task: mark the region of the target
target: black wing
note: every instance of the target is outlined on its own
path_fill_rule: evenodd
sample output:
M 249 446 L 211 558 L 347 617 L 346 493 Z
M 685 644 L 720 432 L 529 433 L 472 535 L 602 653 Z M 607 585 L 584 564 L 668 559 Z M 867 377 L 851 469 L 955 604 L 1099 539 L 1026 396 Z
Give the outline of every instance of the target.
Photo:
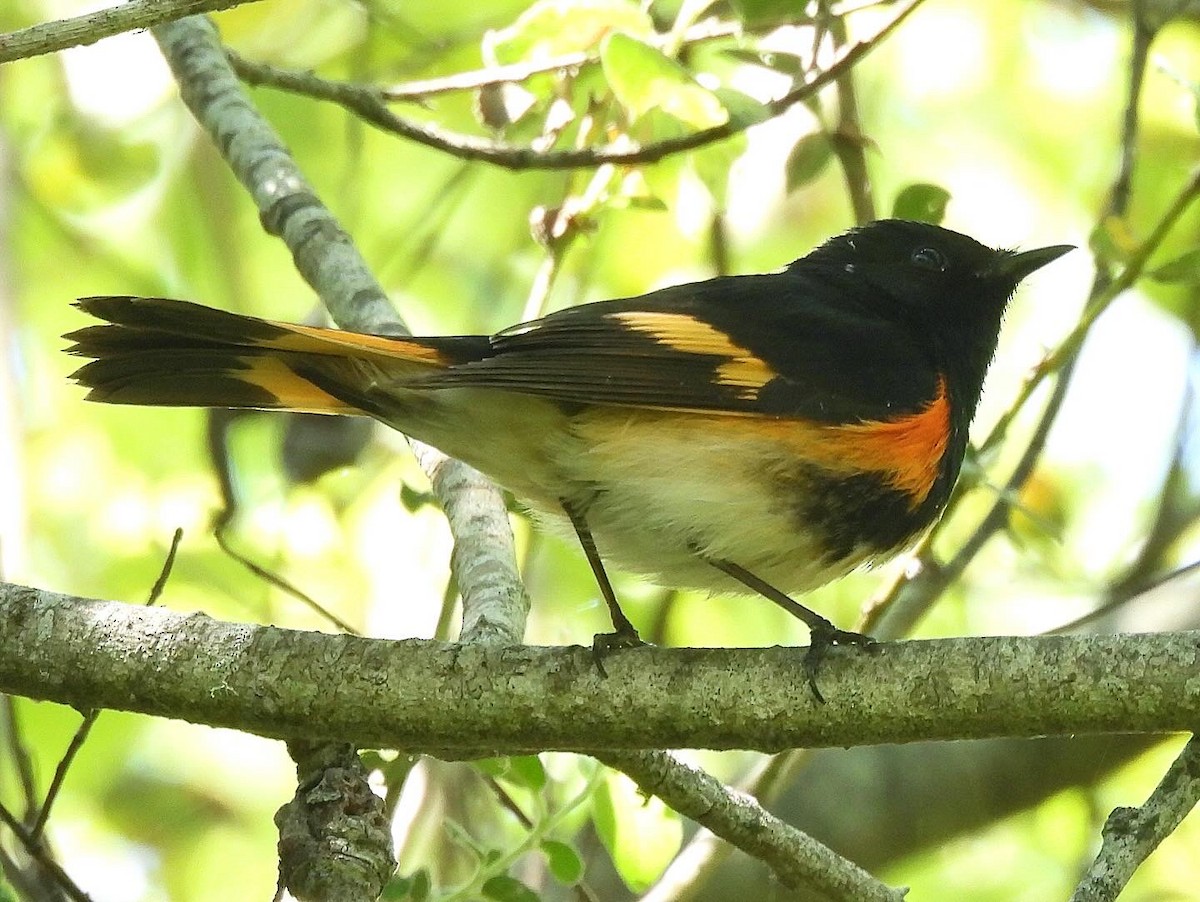
M 461 386 L 498 388 L 573 403 L 595 403 L 649 408 L 800 417 L 829 423 L 885 419 L 923 408 L 938 392 L 938 374 L 930 353 L 920 346 L 921 338 L 854 297 L 861 288 L 828 271 L 814 275 L 789 270 L 774 274 L 724 277 L 660 290 L 640 297 L 580 305 L 501 332 L 491 338 L 491 354 L 456 364 L 419 380 L 420 385 L 435 388 Z

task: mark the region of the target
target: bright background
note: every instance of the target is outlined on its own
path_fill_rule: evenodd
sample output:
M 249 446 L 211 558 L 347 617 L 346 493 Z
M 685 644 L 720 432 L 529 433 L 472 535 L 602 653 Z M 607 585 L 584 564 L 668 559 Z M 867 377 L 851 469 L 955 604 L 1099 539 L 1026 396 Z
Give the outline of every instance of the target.
M 151 36 L 138 33 L 0 68 L 0 335 L 5 343 L 0 440 L 0 549 L 4 578 L 72 594 L 142 602 L 177 526 L 186 534 L 163 604 L 225 618 L 322 629 L 322 621 L 221 554 L 207 528 L 221 498 L 207 456 L 203 413 L 89 406 L 65 377 L 75 367 L 58 336 L 85 323 L 69 305 L 76 296 L 109 293 L 162 294 L 294 321 L 311 314 L 315 300 L 182 106 Z M 1086 297 L 1093 269 L 1088 245 L 1116 168 L 1130 44 L 1126 7 L 1044 2 L 984 4 L 931 0 L 856 71 L 862 124 L 873 145 L 867 158 L 882 215 L 903 186 L 928 181 L 951 193 L 945 225 L 1002 247 L 1073 243 L 1082 248 L 1032 278 L 1014 301 L 975 429 L 985 435 L 1042 355 L 1070 330 Z M 919 630 L 923 636 L 1042 632 L 1082 615 L 1137 548 L 1161 481 L 1192 368 L 1196 279 L 1127 293 L 1097 323 L 1027 500 L 1049 521 L 994 540 Z M 520 320 L 545 251 L 529 236 L 530 210 L 584 189 L 590 174 L 514 173 L 448 158 L 368 129 L 333 107 L 260 88 L 251 94 L 360 247 L 415 332 L 489 332 Z M 281 744 L 235 733 L 105 712 L 72 772 L 49 828 L 65 868 L 99 900 L 268 898 L 275 882 L 273 810 L 291 795 L 293 770 Z M 372 636 L 433 636 L 447 590 L 449 534 L 432 506 L 397 502 L 425 491 L 422 475 L 395 439 L 381 435 L 358 463 L 297 487 L 280 474 L 281 418 L 253 417 L 236 425 L 231 440 L 242 500 L 234 542 Z M 673 158 L 644 174 L 659 203 L 603 204 L 567 255 L 549 306 L 624 295 L 713 274 L 711 221 L 722 207 L 732 272 L 776 269 L 852 223 L 839 168 L 829 163 L 789 192 L 785 166 L 794 141 L 817 127 L 813 111 L 801 106 L 724 150 L 730 170 L 724 205 L 700 165 Z M 484 32 L 510 24 L 525 3 L 354 4 L 332 0 L 270 0 L 216 17 L 227 41 L 247 57 L 334 77 L 387 83 L 479 68 Z M 1112 806 L 1142 802 L 1179 746 L 1175 739 L 1095 785 L 1063 790 L 1038 807 L 888 868 L 885 879 L 913 886 L 913 899 L 1065 899 Z M 1145 84 L 1139 160 L 1129 218 L 1108 225 L 1109 236 L 1143 238 L 1197 161 L 1196 83 L 1200 80 L 1200 36 L 1194 23 L 1173 23 L 1158 38 Z M 750 645 L 803 642 L 803 631 L 766 602 L 670 594 L 619 574 L 616 587 L 634 621 L 669 644 Z M 529 642 L 585 643 L 607 624 L 586 564 L 573 546 L 536 536 L 514 516 L 533 608 Z M 445 788 L 463 775 L 438 765 L 418 769 L 406 787 L 397 828 L 404 872 L 426 865 L 453 884 L 455 853 L 438 820 L 465 805 Z M 1125 898 L 1182 898 L 1198 881 L 1194 817 L 1150 860 Z M 43 788 L 79 719 L 71 709 L 22 702 L 15 706 Z M 626 881 L 648 886 L 679 843 L 680 825 L 661 811 L 648 829 L 657 842 L 631 842 L 615 853 Z M 858 573 L 807 600 L 846 625 L 889 573 Z M 83 3 L 12 1 L 0 10 L 3 31 L 84 11 Z M 477 132 L 469 95 L 453 95 L 402 113 Z M 582 791 L 590 765 L 565 756 L 544 756 L 554 800 Z M 764 100 L 784 89 L 778 74 L 723 64 L 726 84 Z M 938 541 L 951 552 L 990 498 L 983 488 Z M 483 800 L 469 804 L 500 846 L 520 832 Z M 1193 213 L 1167 238 L 1162 262 L 1196 247 L 1197 219 Z M 812 29 L 783 27 L 770 39 L 781 52 L 806 52 Z M 633 818 L 642 801 L 606 777 L 606 802 Z M 869 37 L 893 12 L 888 6 L 852 17 L 852 36 Z M 704 761 L 733 778 L 751 756 L 703 756 Z M 15 805 L 13 776 L 0 755 L 0 797 Z M 1196 556 L 1194 538 L 1172 549 L 1180 564 Z M 581 820 L 561 829 L 586 847 Z M 1036 402 L 1013 431 L 1029 430 Z

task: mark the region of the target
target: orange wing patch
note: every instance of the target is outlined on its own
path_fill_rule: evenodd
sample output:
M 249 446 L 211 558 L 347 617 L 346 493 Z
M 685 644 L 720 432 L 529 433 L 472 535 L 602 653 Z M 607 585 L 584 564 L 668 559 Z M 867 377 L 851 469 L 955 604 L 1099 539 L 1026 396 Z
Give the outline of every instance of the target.
M 336 353 L 343 354 L 347 350 L 439 365 L 448 363 L 437 349 L 422 343 L 420 339 L 398 336 L 394 337 L 373 335 L 336 329 L 270 321 L 273 325 L 289 333 L 262 343 L 274 349 L 307 353 L 325 354 Z
M 717 384 L 738 388 L 737 397 L 747 400 L 755 399 L 763 387 L 778 375 L 770 366 L 747 349 L 735 343 L 724 333 L 712 326 L 686 314 L 634 311 L 609 314 L 631 330 L 648 335 L 660 344 L 682 353 L 709 355 L 727 358 L 716 369 Z
M 268 356 L 256 356 L 243 359 L 249 368 L 228 372 L 230 377 L 263 390 L 275 398 L 278 403 L 275 407 L 295 412 L 326 414 L 351 414 L 362 413 L 351 405 L 329 394 L 294 372 L 280 359 Z

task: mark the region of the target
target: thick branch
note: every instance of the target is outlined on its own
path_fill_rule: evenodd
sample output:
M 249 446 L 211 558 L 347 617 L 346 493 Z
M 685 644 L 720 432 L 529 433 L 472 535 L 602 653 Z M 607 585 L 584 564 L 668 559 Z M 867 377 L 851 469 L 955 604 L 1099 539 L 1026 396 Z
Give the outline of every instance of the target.
M 39 24 L 0 36 L 0 63 L 51 53 L 71 47 L 91 44 L 122 32 L 148 28 L 183 17 L 222 10 L 252 2 L 257 0 L 131 0 L 125 4 L 95 11 L 81 16 Z
M 262 119 L 233 78 L 212 26 L 204 20 L 185 20 L 155 31 L 184 90 L 184 99 L 256 201 L 265 223 L 288 243 L 303 275 L 316 287 L 340 325 L 367 331 L 402 328 L 345 232 L 311 190 L 274 131 Z M 515 643 L 521 636 L 528 604 L 517 578 L 511 533 L 499 495 L 474 471 L 456 462 L 441 463 L 440 455 L 418 447 L 418 454 L 442 501 L 457 541 L 453 564 L 463 595 L 463 641 L 481 644 Z M 699 785 L 701 779 L 661 752 L 645 752 L 641 757 L 657 766 L 641 768 L 637 779 L 646 793 L 665 792 L 687 809 L 705 808 L 705 823 L 716 833 L 743 847 L 774 849 L 772 860 L 787 860 L 797 847 L 807 849 L 807 861 L 823 861 L 829 851 L 793 830 L 757 831 L 756 824 L 730 817 L 731 805 L 711 805 L 712 788 Z M 786 883 L 804 870 L 799 865 L 779 873 Z M 879 884 L 856 885 L 859 897 L 878 891 Z M 847 883 L 846 878 L 816 876 L 818 884 Z
M 266 228 L 286 243 L 301 274 L 318 293 L 335 321 L 345 329 L 396 334 L 407 330 L 348 234 L 310 186 L 276 132 L 252 104 L 232 70 L 212 23 L 201 17 L 177 21 L 154 31 L 181 88 L 182 98 L 253 199 Z M 501 493 L 477 471 L 430 448 L 417 447 L 417 454 L 448 517 L 456 541 L 453 565 L 464 600 L 464 621 L 469 629 L 479 629 L 511 642 L 519 641 L 527 604 L 515 567 L 504 564 L 513 559 L 511 530 Z
M 735 649 L 638 649 L 613 654 L 606 663 L 609 678 L 599 678 L 589 649 L 449 644 L 414 640 L 394 642 L 219 622 L 206 617 L 82 599 L 0 583 L 0 690 L 87 708 L 114 708 L 231 727 L 270 736 L 349 739 L 365 745 L 462 754 L 680 747 L 776 749 L 936 739 L 1188 730 L 1194 725 L 1200 690 L 1200 632 L 1078 637 L 998 637 L 887 644 L 874 654 L 852 649 L 831 652 L 820 676 L 828 704 L 820 707 L 803 688 L 802 654 L 795 648 Z

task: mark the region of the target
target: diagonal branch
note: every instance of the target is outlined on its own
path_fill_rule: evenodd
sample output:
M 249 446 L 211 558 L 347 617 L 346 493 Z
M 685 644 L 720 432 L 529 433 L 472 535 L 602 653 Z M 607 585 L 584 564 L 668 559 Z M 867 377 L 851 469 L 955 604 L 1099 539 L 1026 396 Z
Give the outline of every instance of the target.
M 179 21 L 156 32 L 183 90 L 184 99 L 255 200 L 267 228 L 287 242 L 303 275 L 319 291 L 338 324 L 364 331 L 395 331 L 402 327 L 349 238 L 309 186 L 276 135 L 256 111 L 233 76 L 214 29 L 205 19 Z M 476 650 L 493 643 L 517 641 L 522 634 L 528 603 L 517 579 L 510 528 L 499 496 L 473 471 L 423 448 L 417 451 L 443 502 L 456 539 L 455 566 L 464 598 L 463 640 Z M 702 809 L 713 793 L 710 776 L 698 776 L 661 752 L 646 752 L 641 760 L 655 763 L 654 769 L 643 768 L 641 786 L 647 792 L 669 791 L 672 799 Z M 772 860 L 785 861 L 795 847 L 808 847 L 810 860 L 828 860 L 832 853 L 797 831 L 782 827 L 747 848 L 777 847 Z M 715 808 L 706 821 L 712 830 L 740 847 L 748 843 L 756 831 L 723 815 L 734 808 L 728 805 Z M 357 735 L 332 729 L 325 734 L 335 739 Z M 669 788 L 652 779 L 656 774 L 671 778 Z M 586 667 L 590 676 L 595 677 L 588 657 Z M 733 793 L 721 787 L 730 800 Z M 310 735 L 307 728 L 296 735 Z
M 276 133 L 252 104 L 229 65 L 213 24 L 204 18 L 190 18 L 154 30 L 180 86 L 183 99 L 256 204 L 265 228 L 286 243 L 301 274 L 314 287 L 337 324 L 355 331 L 397 334 L 407 329 L 347 233 L 311 187 Z M 456 539 L 454 563 L 467 610 L 466 621 L 490 623 L 508 641 L 520 640 L 509 608 L 526 602 L 515 568 L 510 566 L 512 537 L 503 500 L 498 490 L 473 469 L 428 448 L 419 448 L 418 458 L 433 482 Z
M 1200 167 L 1195 168 L 1144 240 L 1129 254 L 1122 269 L 1113 278 L 1098 274 L 1080 319 L 1053 352 L 1046 357 L 980 447 L 985 452 L 999 442 L 1019 410 L 1023 408 L 1045 377 L 1055 375 L 1055 386 L 1018 461 L 991 506 L 972 533 L 946 564 L 931 566 L 933 560 L 926 547 L 924 565 L 913 578 L 897 582 L 888 598 L 877 604 L 868 627 L 874 634 L 887 638 L 906 634 L 934 601 L 960 575 L 992 536 L 1007 524 L 1012 500 L 1016 498 L 1034 469 L 1070 385 L 1078 353 L 1096 319 L 1112 302 L 1137 282 L 1152 257 L 1181 218 L 1200 197 Z M 951 502 L 943 518 L 948 519 L 956 507 L 961 492 Z
M 525 147 L 517 147 L 474 136 L 451 132 L 434 125 L 415 122 L 396 115 L 387 106 L 385 93 L 379 89 L 361 85 L 328 81 L 305 73 L 255 67 L 242 73 L 269 85 L 338 104 L 377 128 L 461 159 L 484 162 L 513 170 L 557 170 L 592 167 L 607 163 L 630 165 L 653 163 L 675 154 L 697 149 L 741 133 L 765 119 L 777 117 L 842 77 L 888 37 L 913 13 L 924 0 L 912 0 L 872 37 L 848 46 L 833 64 L 784 96 L 764 104 L 764 116 L 752 119 L 733 117 L 723 124 L 681 136 L 630 148 L 626 141 L 620 147 L 582 148 L 547 152 Z
M 764 809 L 753 796 L 735 792 L 703 771 L 690 767 L 668 752 L 601 752 L 596 756 L 605 763 L 626 773 L 645 791 L 648 787 L 672 808 L 700 824 L 708 833 L 735 833 L 739 838 L 738 847 L 768 864 L 785 887 L 793 889 L 802 887 L 819 890 L 827 898 L 857 902 L 898 902 L 904 898 L 904 892 L 887 886 L 856 865 Z
M 1200 800 L 1200 739 L 1193 737 L 1183 749 L 1146 802 L 1139 808 L 1117 808 L 1109 816 L 1104 826 L 1102 847 L 1083 880 L 1070 898 L 1070 902 L 1109 902 L 1116 899 L 1140 865 L 1179 825 Z
M 124 4 L 98 10 L 72 18 L 42 23 L 0 36 L 0 64 L 58 51 L 75 46 L 90 45 L 104 38 L 128 31 L 144 29 L 187 16 L 218 11 L 253 2 L 258 0 L 130 0 Z

